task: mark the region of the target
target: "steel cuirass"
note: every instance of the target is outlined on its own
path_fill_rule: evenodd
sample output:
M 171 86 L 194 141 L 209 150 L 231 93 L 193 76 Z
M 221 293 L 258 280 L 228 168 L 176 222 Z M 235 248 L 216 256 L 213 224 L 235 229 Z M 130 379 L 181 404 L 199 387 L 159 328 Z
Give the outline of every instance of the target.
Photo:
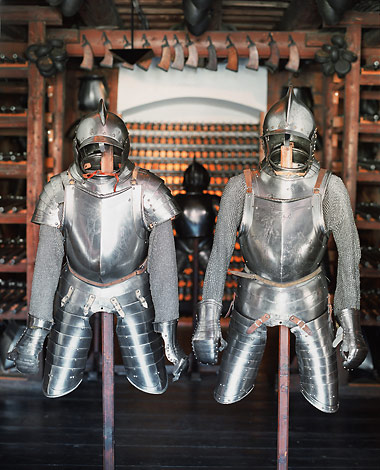
M 141 199 L 141 185 L 130 186 L 121 191 L 100 197 L 85 190 L 76 184 L 66 186 L 65 194 L 64 231 L 66 243 L 67 261 L 74 272 L 92 282 L 107 284 L 124 277 L 138 268 L 143 262 L 147 255 L 148 248 L 147 239 L 148 232 L 142 228 Z
M 314 189 L 317 179 L 319 166 L 315 163 L 304 178 L 291 179 L 279 177 L 274 177 L 263 171 L 254 173 L 252 180 L 252 191 L 247 193 L 245 207 L 239 239 L 241 249 L 246 265 L 250 271 L 272 281 L 279 282 L 288 282 L 297 280 L 315 271 L 319 265 L 326 249 L 328 236 L 325 229 L 322 210 L 322 199 L 319 191 L 314 194 Z M 322 184 L 327 184 L 327 176 Z

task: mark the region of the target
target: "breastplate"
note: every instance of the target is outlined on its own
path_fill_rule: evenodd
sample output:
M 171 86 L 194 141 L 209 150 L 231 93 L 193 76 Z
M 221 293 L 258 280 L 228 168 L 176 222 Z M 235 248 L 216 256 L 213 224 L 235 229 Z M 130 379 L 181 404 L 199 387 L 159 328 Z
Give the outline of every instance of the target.
M 90 281 L 106 284 L 117 280 L 129 274 L 138 268 L 146 258 L 148 249 L 147 236 L 148 232 L 143 228 L 142 219 L 141 186 L 128 187 L 118 192 L 100 196 L 86 191 L 75 184 L 65 187 L 65 201 L 64 228 L 66 255 L 70 267 L 77 273 Z
M 212 203 L 212 198 L 207 194 L 179 194 L 175 198 L 182 210 L 182 214 L 174 221 L 174 225 L 177 235 L 180 239 L 198 237 L 212 237 L 215 220 L 215 215 Z
M 275 282 L 289 282 L 297 280 L 315 271 L 321 262 L 327 245 L 328 235 L 324 224 L 322 208 L 322 193 L 314 194 L 313 190 L 318 174 L 313 172 L 308 178 L 299 178 L 292 180 L 278 179 L 272 182 L 273 176 L 264 173 L 256 174 L 253 180 L 252 193 L 246 195 L 246 199 L 242 225 L 239 238 L 241 249 L 246 265 L 250 271 Z

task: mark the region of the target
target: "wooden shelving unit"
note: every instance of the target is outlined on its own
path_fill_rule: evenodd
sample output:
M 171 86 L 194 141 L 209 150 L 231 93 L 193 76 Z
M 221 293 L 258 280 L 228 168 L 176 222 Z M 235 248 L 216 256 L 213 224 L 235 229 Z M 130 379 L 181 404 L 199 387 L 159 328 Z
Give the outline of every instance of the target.
M 22 64 L 16 64 L 8 63 L 0 65 L 0 93 L 7 95 L 27 94 L 27 109 L 20 113 L 0 113 L 0 136 L 26 137 L 27 146 L 26 153 L 26 161 L 0 161 L 0 180 L 26 180 L 26 209 L 11 213 L 0 214 L 0 222 L 1 226 L 18 224 L 26 225 L 26 258 L 15 264 L 8 262 L 0 264 L 0 273 L 7 275 L 6 279 L 10 279 L 12 274 L 21 273 L 25 274 L 27 288 L 27 297 L 29 301 L 38 237 L 38 227 L 31 223 L 31 218 L 39 195 L 46 180 L 45 157 L 46 117 L 45 113 L 46 93 L 46 80 L 41 75 L 34 64 L 26 62 Z M 56 10 L 46 7 L 24 7 L 20 8 L 8 7 L 1 7 L 1 19 L 2 23 L 28 26 L 28 43 L 22 43 L 0 42 L 0 50 L 8 56 L 15 52 L 19 55 L 24 54 L 28 44 L 44 43 L 46 36 L 46 25 L 61 25 L 61 15 Z M 26 306 L 14 314 L 4 311 L 0 316 L 0 321 L 11 319 L 26 319 L 27 310 Z M 53 156 L 55 161 L 61 161 L 62 157 L 56 152 Z M 50 126 L 54 126 L 54 113 L 51 113 L 51 122 Z M 54 84 L 61 79 L 53 79 Z M 53 104 L 52 111 L 57 108 Z

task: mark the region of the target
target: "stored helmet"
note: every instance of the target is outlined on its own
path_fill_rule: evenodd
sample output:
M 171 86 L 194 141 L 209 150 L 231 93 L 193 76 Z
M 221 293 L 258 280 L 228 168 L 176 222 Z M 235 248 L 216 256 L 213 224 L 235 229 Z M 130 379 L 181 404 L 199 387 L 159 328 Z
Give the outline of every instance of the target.
M 210 176 L 208 172 L 205 167 L 194 159 L 193 163 L 186 169 L 184 173 L 183 184 L 184 188 L 188 191 L 200 192 L 207 189 L 210 181 Z
M 314 117 L 309 108 L 300 100 L 295 96 L 292 85 L 288 90 L 286 96 L 273 105 L 266 115 L 263 124 L 263 133 L 262 137 L 264 148 L 266 158 L 274 169 L 281 170 L 285 169 L 281 165 L 281 148 L 283 145 L 292 146 L 293 150 L 293 168 L 286 168 L 286 170 L 298 172 L 307 171 L 314 156 L 316 137 L 316 127 Z
M 121 172 L 124 168 L 128 158 L 130 147 L 129 133 L 122 119 L 113 113 L 108 112 L 102 99 L 99 102 L 98 111 L 86 115 L 80 122 L 75 133 L 74 142 L 75 160 L 82 173 L 92 173 L 97 171 L 100 175 L 106 173 L 108 174 Z

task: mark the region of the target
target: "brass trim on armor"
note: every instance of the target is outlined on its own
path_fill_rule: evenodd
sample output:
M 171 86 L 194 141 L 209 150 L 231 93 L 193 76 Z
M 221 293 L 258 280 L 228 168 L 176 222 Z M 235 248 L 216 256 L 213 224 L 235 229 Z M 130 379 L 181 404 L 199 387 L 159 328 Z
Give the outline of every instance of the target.
M 259 281 L 267 285 L 283 288 L 294 286 L 300 284 L 309 280 L 313 278 L 323 270 L 320 265 L 314 272 L 295 281 L 282 283 L 271 281 L 253 273 L 249 273 L 240 271 L 236 271 L 228 270 L 228 273 L 236 276 L 255 280 Z
M 68 268 L 71 273 L 76 277 L 81 280 L 91 285 L 98 287 L 106 287 L 118 284 L 131 278 L 137 275 L 139 275 L 145 272 L 147 268 L 147 259 L 144 260 L 144 261 L 138 269 L 127 275 L 114 281 L 107 283 L 101 283 L 94 281 L 88 279 L 83 276 L 79 275 L 75 270 L 74 271 L 68 262 L 67 264 Z

